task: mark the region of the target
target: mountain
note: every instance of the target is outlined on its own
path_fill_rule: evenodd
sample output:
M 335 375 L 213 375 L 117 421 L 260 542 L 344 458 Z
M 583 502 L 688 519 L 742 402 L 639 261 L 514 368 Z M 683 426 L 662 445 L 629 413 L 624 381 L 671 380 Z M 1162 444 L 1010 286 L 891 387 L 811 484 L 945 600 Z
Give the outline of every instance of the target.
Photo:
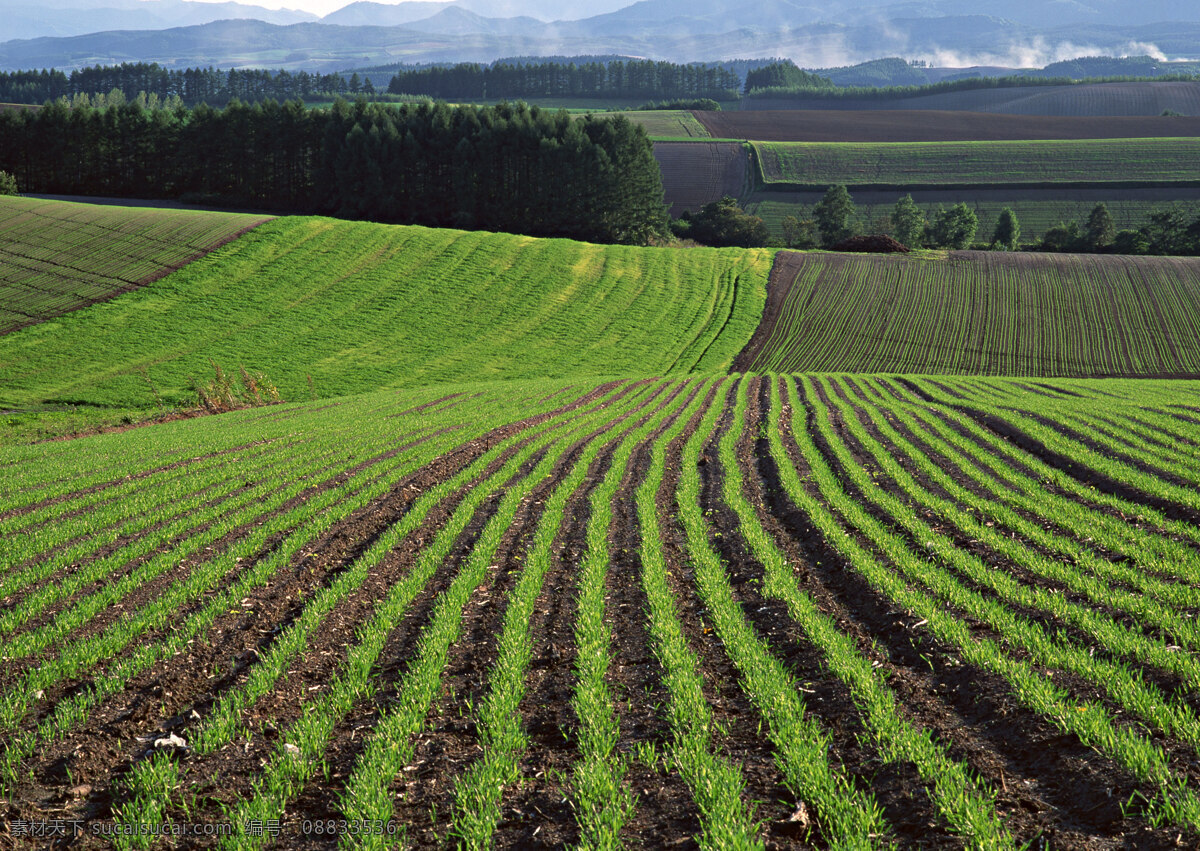
M 234 2 L 196 2 L 192 0 L 100 0 L 101 6 L 81 0 L 49 0 L 35 4 L 25 0 L 0 0 L 0 16 L 4 21 L 3 33 L 9 39 L 27 39 L 41 37 L 60 37 L 115 30 L 159 30 L 174 27 L 198 25 L 225 19 L 255 19 L 274 24 L 282 25 L 317 20 L 317 16 L 301 11 L 287 10 L 270 10 L 262 7 Z
M 547 22 L 531 16 L 495 17 L 476 10 L 509 2 L 527 9 L 543 0 L 460 0 L 444 3 L 416 0 L 395 7 L 359 1 L 319 21 L 278 25 L 260 21 L 228 20 L 152 31 L 132 28 L 65 37 L 7 41 L 0 45 L 0 70 L 154 61 L 169 67 L 202 65 L 330 70 L 413 62 L 490 61 L 503 56 L 613 54 L 679 61 L 712 61 L 743 57 L 785 56 L 808 68 L 844 66 L 885 55 L 924 60 L 938 67 L 990 66 L 1034 67 L 1087 54 L 1189 57 L 1200 55 L 1200 9 L 1171 0 L 1150 0 L 1134 5 L 1116 0 L 1043 0 L 1059 22 L 1052 26 L 1032 24 L 1034 0 L 1017 0 L 1001 5 L 974 0 L 914 0 L 886 5 L 866 5 L 856 0 L 648 0 L 583 19 Z M 207 5 L 183 0 L 152 0 L 172 9 Z M 47 9 L 62 8 L 51 5 L 81 0 L 48 0 Z M 562 0 L 563 15 L 579 7 Z M 240 12 L 257 7 L 220 4 Z M 1181 14 L 1165 23 L 1154 15 Z M 138 0 L 103 0 L 107 3 L 134 4 Z

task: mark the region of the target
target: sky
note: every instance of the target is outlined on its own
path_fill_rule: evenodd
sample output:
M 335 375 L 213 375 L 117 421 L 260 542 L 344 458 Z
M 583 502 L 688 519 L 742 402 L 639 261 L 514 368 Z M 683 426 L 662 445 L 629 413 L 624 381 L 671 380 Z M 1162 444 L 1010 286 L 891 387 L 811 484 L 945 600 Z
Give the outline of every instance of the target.
M 349 4 L 355 0 L 233 0 L 248 5 L 252 5 L 275 10 L 283 8 L 308 12 L 321 17 Z M 370 0 L 378 3 L 392 5 L 397 5 L 405 0 Z M 200 2 L 225 2 L 225 0 L 196 0 Z

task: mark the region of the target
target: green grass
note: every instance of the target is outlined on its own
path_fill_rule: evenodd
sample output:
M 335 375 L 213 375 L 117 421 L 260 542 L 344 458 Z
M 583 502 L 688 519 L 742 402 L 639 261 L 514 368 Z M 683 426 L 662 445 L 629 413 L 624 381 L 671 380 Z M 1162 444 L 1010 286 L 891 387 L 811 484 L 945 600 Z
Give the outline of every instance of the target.
M 310 390 L 320 397 L 450 381 L 632 373 L 674 373 L 723 370 L 749 338 L 761 313 L 771 252 L 601 246 L 569 241 L 297 217 L 276 219 L 148 287 L 0 339 L 0 360 L 6 371 L 0 406 L 19 409 L 72 404 L 113 408 L 146 407 L 189 403 L 191 380 L 211 378 L 211 360 L 231 370 L 238 365 L 266 374 L 286 400 L 309 399 Z
M 4 196 L 0 201 L 0 336 L 28 324 L 44 321 L 138 286 L 181 266 L 264 220 L 263 216 L 183 210 L 100 206 Z
M 636 111 L 625 114 L 633 122 L 641 125 L 652 138 L 699 138 L 708 139 L 711 135 L 707 130 L 695 117 L 691 111 L 681 110 L 656 110 L 652 111 Z
M 762 183 L 770 185 L 828 186 L 833 184 L 907 186 L 1047 184 L 1171 182 L 1200 181 L 1200 139 L 1125 139 L 895 143 L 802 143 L 754 142 Z
M 791 284 L 776 324 L 763 328 L 764 346 L 748 367 L 753 370 L 1055 376 L 1200 374 L 1200 261 L 1189 258 L 1141 258 L 1092 255 L 1030 255 L 991 253 L 917 257 L 812 253 L 801 255 L 789 272 Z

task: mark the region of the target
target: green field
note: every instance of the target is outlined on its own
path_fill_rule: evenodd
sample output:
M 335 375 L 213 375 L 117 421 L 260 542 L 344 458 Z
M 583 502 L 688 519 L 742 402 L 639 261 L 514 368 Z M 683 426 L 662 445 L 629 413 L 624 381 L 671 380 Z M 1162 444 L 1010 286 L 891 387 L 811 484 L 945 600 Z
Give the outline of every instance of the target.
M 1164 374 L 1200 375 L 1200 259 L 959 252 L 893 256 L 617 246 L 299 217 L 276 219 L 143 288 L 0 337 L 0 404 L 33 408 L 72 401 L 93 414 L 158 405 L 194 405 L 186 380 L 211 376 L 210 361 L 264 371 L 291 401 L 68 440 L 0 448 L 0 836 L 21 848 L 32 823 L 79 823 L 81 848 L 157 849 L 163 825 L 200 827 L 181 844 L 197 849 L 585 848 L 824 849 L 1196 847 L 1199 841 L 1200 680 L 1200 383 Z M 60 220 L 8 244 L 65 238 L 72 225 Z
M 1200 374 L 1200 260 L 1189 258 L 1143 258 L 1090 255 L 1010 254 L 999 252 L 953 252 L 944 258 L 816 253 L 780 255 L 771 283 L 786 293 L 756 334 L 753 357 L 743 356 L 738 365 L 750 371 L 947 374 L 1056 376 Z
M 626 113 L 629 120 L 644 127 L 648 135 L 654 138 L 700 138 L 707 139 L 712 137 L 707 130 L 695 117 L 691 111 L 681 110 L 656 110 L 652 111 L 637 111 Z
M 102 206 L 48 201 L 17 197 L 0 197 L 0 336 L 22 326 L 46 320 L 137 287 L 179 267 L 265 220 L 262 216 L 194 211 Z
M 858 143 L 754 142 L 762 182 L 767 185 L 826 186 L 834 184 L 896 186 L 1097 184 L 1128 184 L 1200 181 L 1200 139 L 1103 139 L 1099 140 L 1062 140 L 963 142 Z
M 310 391 L 322 397 L 377 389 L 471 379 L 508 379 L 579 374 L 658 374 L 724 370 L 748 339 L 761 314 L 772 252 L 599 246 L 570 241 L 307 218 L 281 218 L 268 223 L 160 281 L 119 298 L 0 338 L 0 360 L 5 370 L 0 406 L 21 409 L 42 405 L 156 406 L 154 388 L 168 405 L 191 399 L 190 382 L 212 376 L 210 359 L 230 370 L 240 365 L 269 377 L 285 399 L 308 399 Z
M 1023 244 L 1035 242 L 1050 228 L 1067 221 L 1085 222 L 1098 200 L 1071 200 L 1067 198 L 1052 200 L 1029 200 L 1018 198 L 1010 200 L 981 199 L 969 190 L 964 190 L 951 197 L 931 203 L 918 198 L 918 204 L 931 222 L 939 208 L 946 209 L 962 201 L 976 213 L 978 220 L 976 243 L 989 242 L 1000 214 L 1005 207 L 1011 208 L 1017 216 L 1021 229 Z M 812 208 L 820 199 L 820 193 L 815 193 L 807 203 L 778 200 L 769 193 L 754 193 L 745 205 L 746 211 L 763 219 L 777 244 L 782 244 L 783 236 L 782 220 L 789 215 L 801 219 L 812 218 Z M 1171 202 L 1160 200 L 1140 200 L 1104 199 L 1117 229 L 1135 229 L 1145 224 L 1150 214 Z M 862 201 L 863 194 L 855 194 L 854 199 L 861 227 L 865 232 L 877 232 L 890 228 L 890 219 L 895 203 L 904 193 L 891 192 L 885 202 Z M 1182 203 L 1195 205 L 1196 199 L 1185 199 Z M 885 193 L 870 193 L 869 198 Z

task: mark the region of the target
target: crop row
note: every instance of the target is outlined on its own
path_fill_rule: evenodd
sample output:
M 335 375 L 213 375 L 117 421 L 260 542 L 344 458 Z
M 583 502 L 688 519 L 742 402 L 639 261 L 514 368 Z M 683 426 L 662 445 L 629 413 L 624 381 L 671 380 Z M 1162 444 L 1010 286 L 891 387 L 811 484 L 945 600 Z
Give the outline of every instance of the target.
M 1187 260 L 1099 256 L 1026 256 L 963 252 L 941 259 L 813 254 L 780 254 L 770 285 L 781 288 L 749 348 L 755 353 L 743 367 L 755 370 L 1052 376 L 1124 375 L 1133 376 L 1200 374 L 1200 264 Z
M 843 848 L 881 848 L 918 839 L 1002 849 L 1054 834 L 1067 843 L 1193 841 L 1200 833 L 1197 787 L 1200 575 L 1199 384 L 1188 382 L 735 376 L 579 385 L 539 382 L 357 397 L 328 408 L 298 406 L 165 426 L 204 452 L 158 459 L 156 430 L 93 438 L 104 475 L 71 468 L 72 449 L 55 447 L 40 486 L 30 450 L 4 449 L 0 462 L 21 475 L 0 522 L 15 532 L 62 524 L 4 557 L 0 643 L 4 797 L 32 805 L 59 795 L 64 769 L 80 790 L 69 812 L 122 825 L 119 847 L 151 847 L 140 824 L 230 821 L 236 834 L 206 841 L 243 849 L 271 843 L 263 824 L 280 824 L 279 842 L 301 845 L 331 819 L 341 848 L 381 848 L 404 842 L 613 848 L 694 836 L 702 848 L 756 848 L 802 840 Z M 533 725 L 548 694 L 563 703 L 555 730 Z M 381 832 L 336 830 L 336 824 L 395 826 Z
M 754 142 L 762 183 L 825 186 L 836 184 L 906 185 L 923 186 L 974 184 L 1032 184 L 1079 183 L 1192 182 L 1200 178 L 1194 164 L 1198 147 L 1196 140 L 1164 138 L 961 142 Z

